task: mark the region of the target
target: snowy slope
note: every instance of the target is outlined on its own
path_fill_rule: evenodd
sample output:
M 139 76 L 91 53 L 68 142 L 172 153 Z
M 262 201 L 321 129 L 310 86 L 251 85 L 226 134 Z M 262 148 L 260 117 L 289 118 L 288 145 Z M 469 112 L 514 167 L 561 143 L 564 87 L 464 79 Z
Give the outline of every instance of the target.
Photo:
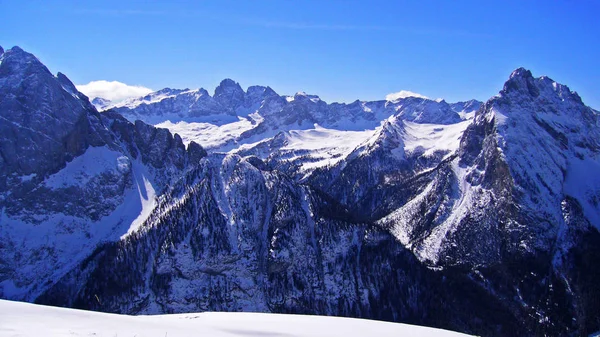
M 116 240 L 122 235 L 133 230 L 153 206 L 154 190 L 150 181 L 154 178 L 147 172 L 147 168 L 137 160 L 133 161 L 120 153 L 104 147 L 90 148 L 82 155 L 76 158 L 63 169 L 44 180 L 39 192 L 40 196 L 48 195 L 49 198 L 61 198 L 72 205 L 56 211 L 38 206 L 38 212 L 31 211 L 20 216 L 0 214 L 0 220 L 4 230 L 0 233 L 0 237 L 8 245 L 18 245 L 20 254 L 14 256 L 10 267 L 20 271 L 14 274 L 12 279 L 0 281 L 0 289 L 7 298 L 21 298 L 31 291 L 35 294 L 38 290 L 29 288 L 31 281 L 43 279 L 52 281 L 60 277 L 77 263 L 86 257 L 103 240 Z M 68 199 L 65 195 L 78 193 L 79 188 L 88 192 L 83 195 L 89 200 L 84 205 L 85 213 L 73 205 L 77 201 Z M 36 260 L 36 256 L 45 251 L 45 260 Z M 110 189 L 113 193 L 102 191 Z M 133 184 L 129 181 L 133 175 Z
M 305 175 L 318 168 L 332 166 L 345 158 L 358 146 L 371 137 L 377 130 L 351 131 L 345 131 L 322 127 L 315 123 L 313 128 L 302 130 L 292 130 L 279 133 L 273 137 L 253 143 L 242 145 L 237 149 L 231 151 L 243 155 L 254 155 L 262 159 L 282 164 L 289 163 L 297 167 L 298 172 Z
M 333 165 L 351 152 L 357 146 L 363 141 L 373 134 L 374 130 L 356 131 L 342 131 L 322 128 L 315 124 L 315 129 L 291 131 L 287 133 L 287 141 L 285 146 L 280 149 L 280 151 L 293 153 L 300 152 L 309 157 L 301 165 L 301 170 L 305 172 L 320 167 Z M 292 156 L 291 160 L 295 159 Z
M 135 336 L 154 337 L 175 336 L 179 337 L 190 336 L 209 336 L 213 337 L 244 336 L 250 337 L 261 336 L 317 337 L 322 336 L 342 336 L 346 337 L 376 335 L 380 337 L 390 336 L 468 336 L 464 334 L 444 330 L 403 324 L 344 318 L 316 316 L 250 313 L 235 313 L 213 312 L 150 316 L 127 316 L 45 306 L 0 300 L 0 337 L 66 336 Z
M 250 119 L 243 117 L 238 117 L 238 121 L 228 123 L 208 122 L 191 122 L 181 121 L 174 123 L 169 120 L 160 123 L 155 126 L 168 129 L 173 133 L 179 134 L 186 145 L 193 141 L 203 145 L 206 149 L 216 151 L 223 151 L 236 142 L 243 133 L 250 130 L 255 127 L 255 123 Z
M 429 156 L 438 151 L 447 151 L 451 153 L 455 151 L 459 148 L 461 138 L 464 131 L 472 121 L 465 121 L 458 123 L 446 125 L 428 124 L 421 124 L 406 121 L 405 124 L 406 136 L 404 137 L 405 151 L 409 153 L 420 152 L 425 156 Z

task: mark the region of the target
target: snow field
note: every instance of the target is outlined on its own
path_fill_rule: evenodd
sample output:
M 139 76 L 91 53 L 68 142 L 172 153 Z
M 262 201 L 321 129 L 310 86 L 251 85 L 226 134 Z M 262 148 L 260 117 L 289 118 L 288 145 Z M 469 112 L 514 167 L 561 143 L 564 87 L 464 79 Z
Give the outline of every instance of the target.
M 250 337 L 263 336 L 298 337 L 341 336 L 345 337 L 372 336 L 384 337 L 413 336 L 468 336 L 463 334 L 444 330 L 403 324 L 347 318 L 317 316 L 257 313 L 235 313 L 213 312 L 148 316 L 128 316 L 45 306 L 19 302 L 0 300 L 0 337 L 29 337 L 38 336 L 71 337 L 75 336 L 120 337 L 166 337 L 201 336 L 222 337 L 241 336 Z

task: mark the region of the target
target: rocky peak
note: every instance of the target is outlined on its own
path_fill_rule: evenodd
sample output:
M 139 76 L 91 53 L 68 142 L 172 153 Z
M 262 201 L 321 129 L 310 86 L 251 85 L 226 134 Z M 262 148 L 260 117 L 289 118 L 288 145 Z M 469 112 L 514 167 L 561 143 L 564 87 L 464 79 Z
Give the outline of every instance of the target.
M 258 85 L 253 85 L 255 86 L 250 86 L 247 90 L 247 94 L 246 92 L 247 97 L 265 98 L 266 97 L 272 96 L 276 96 L 277 94 L 272 88 Z
M 420 123 L 445 124 L 453 124 L 461 121 L 460 116 L 451 107 L 446 101 L 438 101 L 417 97 L 407 97 L 391 102 L 386 102 L 395 109 L 396 113 L 395 114 L 405 120 Z
M 0 57 L 4 54 L 4 50 L 0 45 Z
M 265 89 L 265 96 L 279 96 L 271 87 L 267 86 Z
M 4 53 L 2 54 L 7 58 L 11 57 L 10 58 L 16 61 L 17 60 L 21 61 L 23 63 L 34 61 L 41 64 L 37 58 L 32 54 L 25 51 L 19 47 L 17 46 L 13 46 L 13 47 L 9 49 Z
M 580 98 L 566 86 L 559 84 L 547 77 L 536 78 L 527 70 L 520 68 L 513 72 L 499 95 L 486 102 L 479 111 L 474 121 L 463 134 L 459 154 L 461 163 L 466 169 L 466 181 L 474 187 L 494 191 L 494 196 L 501 196 L 499 204 L 506 203 L 501 209 L 508 215 L 488 220 L 507 219 L 518 225 L 506 227 L 511 231 L 520 232 L 521 237 L 533 238 L 518 243 L 529 250 L 546 249 L 553 240 L 560 236 L 560 225 L 565 222 L 561 204 L 566 196 L 575 198 L 583 207 L 587 214 L 598 214 L 598 203 L 588 196 L 598 194 L 598 188 L 593 179 L 583 178 L 582 172 L 593 172 L 596 168 L 594 161 L 600 148 L 599 131 L 595 124 L 596 118 L 591 108 L 584 106 Z M 477 223 L 485 223 L 486 215 L 482 215 Z M 522 223 L 530 223 L 535 225 L 520 227 Z M 586 183 L 580 183 L 580 179 L 586 179 Z
M 192 164 L 197 164 L 201 158 L 203 158 L 207 156 L 207 152 L 206 151 L 202 146 L 197 143 L 193 141 L 192 141 L 188 144 L 187 149 L 187 151 L 189 155 L 189 159 Z
M 519 67 L 511 73 L 509 79 L 520 78 L 533 78 L 533 76 L 530 70 L 528 70 L 522 67 Z
M 5 178 L 9 173 L 24 174 L 37 174 L 41 176 L 55 171 L 63 166 L 65 162 L 82 153 L 91 144 L 98 145 L 103 142 L 96 133 L 91 130 L 98 121 L 95 110 L 84 96 L 77 91 L 71 81 L 61 74 L 55 77 L 36 57 L 18 47 L 14 47 L 4 53 L 0 67 L 0 103 L 0 115 L 6 122 L 0 124 L 0 155 L 8 161 L 0 168 L 0 172 Z
M 250 86 L 247 90 L 245 97 L 245 101 L 244 106 L 252 110 L 256 110 L 265 100 L 273 98 L 279 98 L 279 96 L 274 90 L 269 87 L 254 85 L 256 86 Z
M 224 79 L 215 90 L 214 99 L 221 104 L 226 107 L 235 108 L 241 104 L 244 100 L 245 93 L 241 87 L 238 83 L 230 79 Z
M 315 102 L 318 100 L 320 100 L 320 97 L 316 95 L 312 95 L 305 93 L 307 92 L 300 91 L 302 92 L 298 92 L 294 95 L 294 99 L 297 100 L 309 99 L 314 102 Z
M 0 65 L 0 76 L 4 77 L 7 76 L 12 76 L 20 78 L 23 78 L 29 75 L 36 75 L 53 76 L 47 68 L 33 55 L 24 51 L 20 47 L 16 46 L 3 53 L 2 58 L 3 59 Z
M 6 93 L 10 92 L 20 100 L 27 98 L 32 100 L 28 107 L 14 106 L 15 110 L 6 118 L 19 118 L 17 111 L 22 114 L 42 114 L 51 108 L 46 105 L 52 99 L 61 97 L 60 104 L 68 105 L 70 109 L 53 110 L 50 115 L 57 119 L 64 117 L 66 121 L 71 123 L 78 119 L 83 109 L 92 108 L 85 96 L 79 93 L 74 85 L 64 74 L 60 73 L 55 76 L 33 55 L 24 51 L 20 48 L 15 46 L 4 53 L 0 67 L 0 90 Z M 0 112 L 0 114 L 9 113 L 10 109 Z M 11 98 L 2 103 L 10 104 Z M 79 103 L 81 98 L 84 104 Z
M 456 102 L 457 103 L 451 103 L 450 106 L 452 110 L 458 113 L 463 112 L 467 113 L 470 112 L 474 112 L 478 110 L 481 106 L 483 103 L 480 101 L 473 99 L 472 100 Z
M 59 72 L 58 72 L 56 77 L 58 81 L 65 90 L 70 93 L 74 95 L 78 95 L 78 92 L 75 86 L 63 73 Z
M 112 101 L 109 100 L 101 97 L 95 97 L 91 102 L 96 108 L 99 111 L 101 111 L 112 105 Z
M 157 95 L 176 95 L 189 90 L 188 88 L 184 89 L 176 89 L 168 88 L 168 87 L 160 90 L 155 93 Z
M 385 144 L 389 143 L 393 143 L 393 147 L 398 147 L 398 145 L 403 143 L 402 136 L 405 132 L 405 124 L 403 120 L 395 117 L 390 118 L 385 120 L 382 125 L 380 130 L 377 135 L 380 140 Z
M 215 94 L 217 94 L 218 90 L 227 90 L 230 88 L 237 89 L 241 90 L 239 83 L 229 78 L 226 78 L 222 80 L 219 85 L 215 90 L 216 91 Z
M 539 96 L 539 90 L 535 84 L 535 80 L 531 72 L 521 67 L 512 72 L 507 82 L 506 81 L 503 88 L 500 93 L 505 96 L 508 95 L 517 94 L 515 95 L 526 94 L 535 97 Z
M 505 84 L 503 90 L 500 91 L 500 95 L 491 99 L 495 106 L 506 113 L 512 110 L 516 112 L 515 106 L 519 106 L 520 114 L 524 111 L 529 111 L 537 118 L 549 119 L 548 121 L 552 123 L 557 119 L 568 117 L 568 119 L 560 122 L 560 124 L 577 124 L 582 121 L 594 124 L 595 119 L 591 108 L 585 106 L 581 98 L 576 92 L 572 91 L 565 85 L 558 83 L 547 76 L 535 77 L 527 70 L 520 68 L 513 72 Z
M 570 90 L 568 86 L 559 83 L 546 76 L 542 76 L 536 80 L 537 84 L 540 90 L 547 92 L 551 95 L 555 95 L 563 101 L 567 100 L 579 104 L 583 104 L 581 97 L 575 92 Z
M 204 88 L 200 88 L 199 90 L 198 88 L 198 94 L 200 94 L 202 96 L 210 96 L 209 92 L 205 89 Z

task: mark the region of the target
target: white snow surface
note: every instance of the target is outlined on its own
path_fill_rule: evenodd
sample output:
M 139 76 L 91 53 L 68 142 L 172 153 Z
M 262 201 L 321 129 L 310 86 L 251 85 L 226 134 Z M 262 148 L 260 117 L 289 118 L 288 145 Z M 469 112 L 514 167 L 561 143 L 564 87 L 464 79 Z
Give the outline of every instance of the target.
M 406 134 L 403 139 L 405 146 L 405 152 L 410 153 L 417 151 L 423 151 L 423 156 L 428 156 L 437 151 L 456 151 L 459 147 L 462 135 L 467 127 L 472 121 L 468 120 L 459 123 L 446 125 L 426 124 L 404 121 Z
M 220 149 L 239 138 L 242 133 L 256 127 L 249 119 L 242 117 L 238 117 L 238 121 L 223 124 L 219 123 L 211 123 L 191 122 L 181 121 L 174 123 L 169 120 L 157 124 L 156 127 L 169 129 L 170 132 L 179 134 L 186 145 L 193 141 L 202 145 L 206 150 Z
M 464 334 L 445 330 L 395 323 L 336 317 L 279 314 L 210 312 L 151 316 L 136 316 L 120 315 L 45 306 L 19 302 L 0 300 L 0 337 L 15 337 L 52 336 L 61 337 L 84 336 L 136 336 L 140 337 L 203 336 L 219 337 L 240 336 L 254 337 L 259 336 L 277 336 L 298 337 L 339 336 L 349 337 L 358 336 L 376 336 L 380 337 L 391 336 L 468 336 Z
M 104 172 L 108 172 L 112 170 L 119 170 L 118 159 L 122 154 L 107 147 L 91 147 L 87 149 L 84 155 L 74 158 L 71 162 L 67 163 L 66 167 L 46 179 L 45 185 L 50 188 L 59 188 L 71 186 L 84 185 L 92 178 Z
M 314 124 L 313 128 L 284 131 L 272 137 L 252 143 L 244 144 L 230 151 L 230 153 L 238 153 L 255 148 L 254 154 L 264 159 L 270 158 L 282 162 L 293 162 L 298 165 L 299 171 L 306 177 L 317 168 L 332 166 L 347 157 L 362 143 L 372 137 L 376 130 L 351 131 L 345 131 L 321 127 L 320 125 Z M 264 149 L 265 144 L 268 148 Z
M 288 143 L 283 149 L 295 150 L 300 149 L 317 150 L 327 148 L 331 148 L 332 150 L 346 148 L 358 145 L 362 141 L 372 134 L 374 130 L 356 131 L 345 131 L 323 128 L 316 124 L 315 123 L 315 128 L 307 130 L 293 130 L 288 132 Z
M 315 129 L 305 130 L 296 130 L 290 131 L 287 135 L 288 144 L 280 150 L 293 152 L 296 150 L 309 150 L 308 160 L 303 161 L 301 165 L 301 170 L 305 172 L 309 172 L 319 167 L 332 166 L 347 156 L 361 143 L 367 140 L 374 132 L 374 130 L 356 131 L 344 131 L 322 128 L 316 125 Z
M 133 199 L 137 202 L 139 200 L 140 205 L 132 210 L 136 210 L 141 208 L 139 215 L 132 221 L 126 234 L 122 235 L 121 239 L 126 237 L 138 229 L 150 215 L 156 206 L 156 193 L 152 181 L 152 176 L 145 167 L 136 160 L 133 164 L 133 173 L 135 181 L 135 187 L 138 191 L 139 199 Z

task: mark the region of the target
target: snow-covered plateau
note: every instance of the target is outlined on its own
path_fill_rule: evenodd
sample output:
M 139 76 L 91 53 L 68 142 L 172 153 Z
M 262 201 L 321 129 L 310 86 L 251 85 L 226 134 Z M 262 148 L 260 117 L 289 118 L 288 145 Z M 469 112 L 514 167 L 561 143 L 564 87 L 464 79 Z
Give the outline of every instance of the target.
M 395 323 L 346 318 L 302 315 L 209 312 L 163 315 L 147 315 L 135 316 L 111 314 L 30 304 L 25 303 L 0 300 L 0 337 L 35 337 L 39 336 L 56 337 L 89 336 L 120 336 L 159 337 L 172 336 L 183 337 L 200 336 L 223 337 L 237 336 L 254 337 L 258 336 L 329 337 L 335 336 L 346 337 L 378 336 L 382 337 L 413 336 L 430 337 L 437 336 L 468 336 L 464 334 L 445 330 Z

